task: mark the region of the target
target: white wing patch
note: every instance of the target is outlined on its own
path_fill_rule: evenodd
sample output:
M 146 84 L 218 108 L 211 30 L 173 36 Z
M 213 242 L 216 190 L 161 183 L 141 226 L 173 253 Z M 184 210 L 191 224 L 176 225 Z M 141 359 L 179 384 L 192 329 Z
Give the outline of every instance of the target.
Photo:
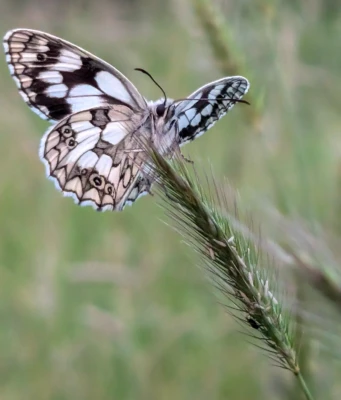
M 109 96 L 118 98 L 121 101 L 127 104 L 131 103 L 131 97 L 129 93 L 126 88 L 120 80 L 112 74 L 106 71 L 101 71 L 96 74 L 95 79 L 100 90 L 105 93 Z
M 125 133 L 121 126 L 121 122 L 116 121 L 114 122 L 109 122 L 105 128 L 102 133 L 103 140 L 104 140 L 114 145 L 118 144 L 124 137 Z
M 141 195 L 149 191 L 151 184 L 142 172 L 145 159 L 145 154 L 136 150 L 139 144 L 134 137 L 139 134 L 147 134 L 141 130 L 141 117 L 134 115 L 130 109 L 124 106 L 114 106 L 110 108 L 97 108 L 80 112 L 65 118 L 47 132 L 41 141 L 40 156 L 46 167 L 47 176 L 54 182 L 57 189 L 62 191 L 64 195 L 72 197 L 77 204 L 84 205 L 89 205 L 100 211 L 109 210 L 122 210 L 124 206 L 134 201 Z M 127 119 L 129 112 L 131 118 Z
M 62 98 L 66 97 L 68 91 L 68 87 L 64 84 L 62 83 L 60 84 L 54 84 L 50 86 L 48 86 L 44 92 L 46 95 L 47 96 L 51 98 Z
M 55 84 L 62 83 L 63 79 L 63 77 L 61 73 L 57 71 L 53 71 L 47 70 L 46 71 L 42 71 L 37 75 L 37 79 L 50 84 Z

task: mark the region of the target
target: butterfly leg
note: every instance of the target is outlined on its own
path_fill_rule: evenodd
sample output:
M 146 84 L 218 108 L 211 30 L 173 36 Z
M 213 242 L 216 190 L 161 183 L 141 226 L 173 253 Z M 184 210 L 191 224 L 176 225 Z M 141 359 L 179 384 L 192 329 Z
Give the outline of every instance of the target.
M 150 188 L 145 191 L 149 194 L 149 195 L 154 196 L 154 194 L 151 189 L 151 186 Z
M 194 164 L 194 161 L 190 160 L 189 158 L 185 157 L 181 151 L 181 149 L 179 145 L 177 144 L 175 144 L 175 147 L 174 152 L 179 155 L 182 160 L 188 163 L 193 164 Z
M 194 164 L 194 161 L 184 156 L 181 152 L 180 150 L 180 155 L 183 160 L 188 163 L 193 164 Z

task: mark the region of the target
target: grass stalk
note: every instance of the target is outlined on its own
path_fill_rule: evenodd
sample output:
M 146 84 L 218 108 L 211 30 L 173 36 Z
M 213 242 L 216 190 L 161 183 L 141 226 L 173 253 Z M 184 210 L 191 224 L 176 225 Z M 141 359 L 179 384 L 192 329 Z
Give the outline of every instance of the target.
M 305 260 L 298 254 L 292 251 L 291 253 L 299 269 L 300 275 L 303 275 L 312 287 L 318 292 L 335 307 L 335 308 L 339 313 L 341 310 L 341 283 L 338 276 L 333 270 L 329 270 L 325 268 L 320 265 L 316 265 Z
M 300 372 L 297 374 L 297 378 L 299 382 L 301 389 L 302 387 L 302 392 L 303 392 L 307 400 L 313 400 L 313 398 L 309 389 L 307 385 L 305 380 Z
M 275 280 L 271 278 L 268 270 L 261 265 L 259 248 L 252 241 L 245 237 L 230 223 L 227 212 L 221 212 L 227 204 L 227 199 L 223 191 L 219 190 L 219 185 L 212 180 L 214 188 L 206 195 L 197 175 L 193 175 L 179 156 L 175 157 L 172 165 L 168 162 L 156 151 L 151 150 L 151 169 L 157 182 L 157 190 L 163 199 L 162 203 L 178 230 L 192 247 L 198 252 L 205 270 L 214 284 L 226 301 L 226 305 L 233 303 L 231 314 L 250 329 L 253 337 L 260 338 L 263 342 L 270 358 L 278 366 L 291 371 L 298 380 L 302 391 L 308 400 L 313 398 L 302 375 L 298 361 L 294 332 L 291 325 L 292 319 L 281 302 L 275 295 Z M 220 204 L 217 208 L 214 199 Z
M 268 216 L 277 226 L 280 233 L 278 239 L 282 244 L 283 250 L 287 257 L 287 261 L 291 266 L 295 266 L 295 272 L 299 280 L 303 279 L 329 302 L 339 313 L 341 309 L 341 275 L 339 271 L 339 260 L 334 248 L 329 245 L 328 237 L 322 228 L 318 226 L 316 221 L 312 227 L 307 222 L 294 220 L 273 209 L 271 213 L 267 212 Z M 278 257 L 274 251 L 273 256 Z
M 292 389 L 292 399 L 301 398 L 296 395 L 297 389 L 297 384 L 301 385 L 306 391 L 307 387 L 306 382 L 312 383 L 311 380 L 311 374 L 310 365 L 309 361 L 311 357 L 311 342 L 305 335 L 305 320 L 301 313 L 297 312 L 295 316 L 296 319 L 295 324 L 295 340 L 299 349 L 298 354 L 298 360 L 300 367 L 300 372 L 298 378 L 298 380 Z M 308 297 L 307 289 L 304 285 L 300 285 L 301 279 L 301 275 L 295 271 L 294 277 L 296 281 L 297 291 L 297 299 L 299 304 L 303 304 Z M 304 375 L 305 379 L 302 379 Z

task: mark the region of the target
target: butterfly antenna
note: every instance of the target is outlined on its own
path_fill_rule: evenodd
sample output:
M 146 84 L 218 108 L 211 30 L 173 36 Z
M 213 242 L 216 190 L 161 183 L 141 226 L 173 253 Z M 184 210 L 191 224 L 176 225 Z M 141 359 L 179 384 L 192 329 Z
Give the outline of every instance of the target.
M 218 97 L 213 99 L 207 98 L 193 98 L 189 97 L 191 98 L 181 98 L 173 101 L 173 105 L 174 104 L 178 102 L 189 101 L 195 100 L 199 101 L 201 100 L 210 102 L 225 101 L 229 100 L 233 102 L 239 103 L 243 103 L 249 105 L 251 105 L 247 100 L 237 99 L 225 97 Z
M 152 76 L 152 75 L 145 70 L 141 68 L 135 68 L 135 70 L 143 73 L 147 75 L 158 87 L 162 92 L 165 100 L 164 102 L 164 106 L 165 106 L 167 101 L 167 97 L 165 92 L 164 90 Z

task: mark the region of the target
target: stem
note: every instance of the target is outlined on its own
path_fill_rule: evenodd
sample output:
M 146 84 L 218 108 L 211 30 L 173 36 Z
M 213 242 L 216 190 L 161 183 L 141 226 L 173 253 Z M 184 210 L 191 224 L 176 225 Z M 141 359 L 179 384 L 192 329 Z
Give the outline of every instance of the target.
M 303 392 L 307 400 L 314 400 L 313 397 L 310 392 L 302 375 L 301 372 L 298 372 L 297 377 Z

